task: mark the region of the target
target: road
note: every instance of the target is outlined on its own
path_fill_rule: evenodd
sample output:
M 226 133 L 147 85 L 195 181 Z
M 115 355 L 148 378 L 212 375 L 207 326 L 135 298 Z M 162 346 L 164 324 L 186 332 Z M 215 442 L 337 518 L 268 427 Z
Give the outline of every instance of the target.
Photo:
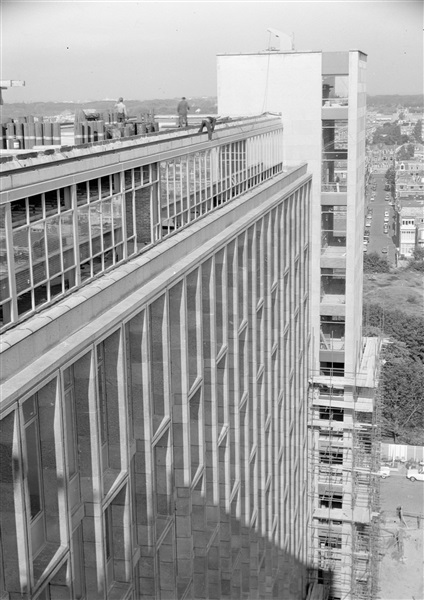
M 395 218 L 395 212 L 393 206 L 384 200 L 387 193 L 384 189 L 386 180 L 384 175 L 374 175 L 373 179 L 377 184 L 377 188 L 375 194 L 375 200 L 371 201 L 370 197 L 372 192 L 367 195 L 365 213 L 366 213 L 369 206 L 373 210 L 369 242 L 367 248 L 367 253 L 376 252 L 382 256 L 387 256 L 389 261 L 393 264 L 395 263 L 396 245 Z M 389 211 L 389 230 L 387 234 L 383 232 L 384 220 L 384 215 L 385 211 Z M 386 255 L 382 253 L 382 248 L 387 248 L 388 252 Z
M 380 587 L 378 598 L 382 600 L 421 600 L 423 596 L 423 541 L 424 525 L 422 517 L 419 522 L 415 516 L 423 513 L 424 499 L 424 482 L 419 481 L 413 482 L 407 481 L 405 467 L 400 466 L 398 470 L 393 470 L 390 477 L 381 481 L 381 505 L 380 554 L 381 558 L 379 583 Z M 397 511 L 397 506 L 401 506 L 404 516 L 404 524 L 400 521 Z M 397 534 L 401 541 L 397 545 L 396 538 Z

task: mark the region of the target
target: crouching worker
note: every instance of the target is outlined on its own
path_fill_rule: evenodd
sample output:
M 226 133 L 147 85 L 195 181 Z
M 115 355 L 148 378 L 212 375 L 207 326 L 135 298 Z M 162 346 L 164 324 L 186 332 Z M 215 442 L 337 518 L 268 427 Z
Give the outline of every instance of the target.
M 217 121 L 217 117 L 214 117 L 210 116 L 202 120 L 198 133 L 202 133 L 205 127 L 207 129 L 209 141 L 210 140 L 212 139 L 212 134 L 214 130 Z

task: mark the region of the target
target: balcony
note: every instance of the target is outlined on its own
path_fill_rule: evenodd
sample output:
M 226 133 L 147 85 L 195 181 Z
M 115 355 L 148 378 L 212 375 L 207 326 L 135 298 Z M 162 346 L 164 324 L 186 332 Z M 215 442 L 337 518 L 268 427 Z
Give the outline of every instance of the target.
M 336 305 L 345 305 L 345 289 L 346 285 L 345 282 L 344 269 L 340 275 L 336 269 L 322 269 L 321 274 L 321 305 L 329 306 Z

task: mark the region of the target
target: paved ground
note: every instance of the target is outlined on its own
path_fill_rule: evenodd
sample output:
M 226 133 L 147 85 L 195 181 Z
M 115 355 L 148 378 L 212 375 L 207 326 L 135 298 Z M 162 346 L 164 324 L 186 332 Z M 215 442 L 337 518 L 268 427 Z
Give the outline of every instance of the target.
M 424 557 L 423 553 L 424 523 L 422 517 L 418 523 L 417 517 L 407 515 L 424 515 L 424 482 L 411 482 L 405 478 L 405 468 L 401 466 L 399 471 L 392 471 L 391 476 L 381 482 L 381 501 L 382 515 L 381 546 L 382 560 L 380 564 L 380 590 L 379 599 L 384 600 L 424 600 Z M 397 509 L 401 505 L 404 518 L 404 523 L 399 519 Z
M 387 193 L 384 189 L 386 181 L 384 175 L 374 175 L 373 179 L 377 184 L 374 201 L 370 201 L 370 194 L 367 198 L 365 213 L 368 207 L 372 208 L 373 212 L 370 230 L 370 239 L 367 249 L 367 253 L 376 252 L 384 256 L 382 249 L 387 247 L 388 251 L 388 260 L 394 265 L 395 260 L 396 237 L 395 234 L 395 213 L 392 205 L 385 201 L 385 197 Z M 387 234 L 383 232 L 384 220 L 384 215 L 385 211 L 389 211 L 389 231 Z

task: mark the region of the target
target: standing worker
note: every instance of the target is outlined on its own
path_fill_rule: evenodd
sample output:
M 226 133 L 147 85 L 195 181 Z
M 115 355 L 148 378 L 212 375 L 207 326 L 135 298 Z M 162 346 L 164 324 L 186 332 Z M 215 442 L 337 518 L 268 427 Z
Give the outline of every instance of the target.
M 114 107 L 114 110 L 117 114 L 117 120 L 120 124 L 120 122 L 125 122 L 127 118 L 127 110 L 122 97 L 120 97 Z
M 178 126 L 181 127 L 187 127 L 188 125 L 188 118 L 189 105 L 185 97 L 182 97 L 182 98 L 177 107 L 178 117 L 179 122 Z

